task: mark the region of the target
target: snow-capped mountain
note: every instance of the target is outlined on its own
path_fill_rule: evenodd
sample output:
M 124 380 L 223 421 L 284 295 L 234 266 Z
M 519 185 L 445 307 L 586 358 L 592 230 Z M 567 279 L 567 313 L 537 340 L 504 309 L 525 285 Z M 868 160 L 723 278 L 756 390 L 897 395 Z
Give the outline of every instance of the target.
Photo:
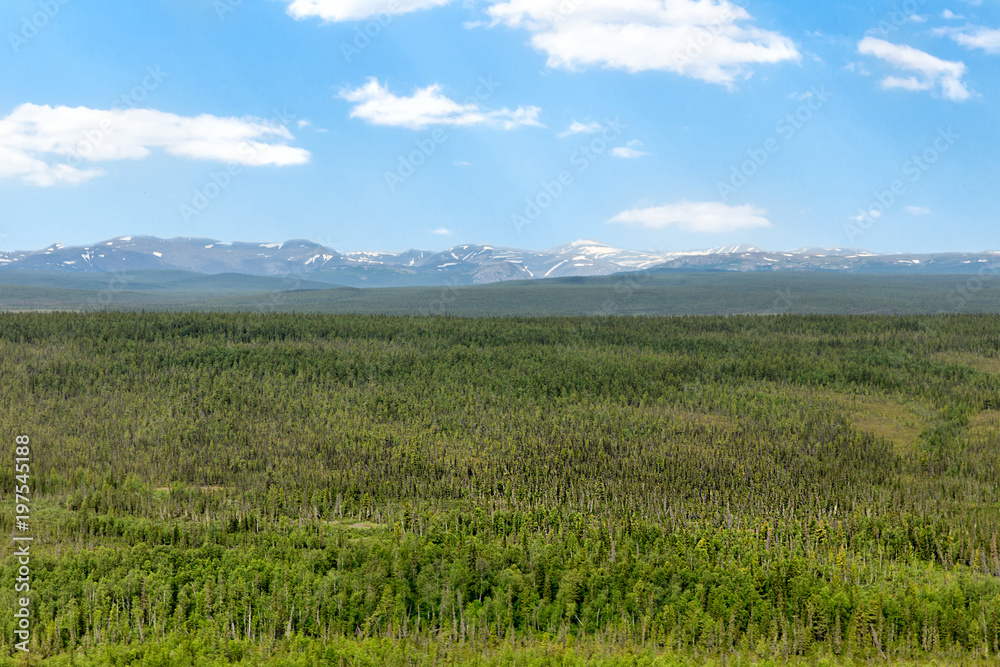
M 628 271 L 826 271 L 880 273 L 973 273 L 985 270 L 1000 272 L 1000 252 L 880 255 L 864 251 L 835 248 L 805 248 L 784 252 L 772 252 L 749 246 L 731 246 L 691 252 L 639 252 L 616 248 L 598 241 L 582 240 L 542 251 L 477 244 L 459 245 L 440 252 L 413 250 L 402 252 L 340 252 L 312 241 L 292 240 L 279 243 L 222 242 L 214 239 L 136 237 L 124 236 L 87 246 L 69 247 L 57 243 L 38 251 L 0 252 L 0 271 L 28 270 L 65 273 L 158 270 L 181 270 L 204 274 L 234 273 L 261 276 L 308 274 L 311 280 L 348 285 L 371 286 L 493 283 L 499 281 L 608 275 Z
M 182 270 L 208 274 L 235 273 L 266 276 L 293 273 L 319 274 L 334 281 L 341 277 L 346 284 L 389 284 L 439 283 L 442 275 L 463 283 L 482 283 L 550 277 L 606 275 L 623 271 L 650 268 L 665 260 L 669 255 L 621 250 L 596 241 L 578 241 L 545 251 L 536 251 L 485 245 L 461 245 L 439 252 L 413 250 L 397 253 L 371 251 L 342 253 L 311 241 L 295 240 L 278 243 L 229 243 L 203 238 L 165 238 L 124 236 L 83 247 L 69 247 L 57 243 L 39 251 L 23 252 L 0 252 L 0 270 L 29 269 L 38 271 L 93 272 L 152 270 Z
M 301 270 L 314 271 L 341 260 L 341 254 L 310 241 L 295 240 L 278 243 L 224 243 L 213 239 L 179 238 L 166 240 L 153 237 L 137 237 L 125 236 L 82 247 L 69 247 L 56 243 L 40 251 L 28 252 L 0 253 L 1 267 L 52 271 L 97 272 L 156 269 L 183 270 L 206 274 L 241 273 L 256 275 L 275 275 Z

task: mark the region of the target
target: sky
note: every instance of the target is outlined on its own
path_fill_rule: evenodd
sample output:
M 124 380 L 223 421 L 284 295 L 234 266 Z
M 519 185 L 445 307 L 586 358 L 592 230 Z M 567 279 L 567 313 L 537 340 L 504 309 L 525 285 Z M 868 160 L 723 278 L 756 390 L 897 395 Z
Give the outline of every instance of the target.
M 56 242 L 80 246 L 123 235 L 181 236 L 236 241 L 314 240 L 341 251 L 432 249 L 474 242 L 540 250 L 585 238 L 635 250 L 682 251 L 746 243 L 772 251 L 821 246 L 893 252 L 998 250 L 997 103 L 1000 92 L 1000 0 L 805 1 L 725 0 L 142 0 L 5 0 L 0 15 L 0 250 L 31 250 Z

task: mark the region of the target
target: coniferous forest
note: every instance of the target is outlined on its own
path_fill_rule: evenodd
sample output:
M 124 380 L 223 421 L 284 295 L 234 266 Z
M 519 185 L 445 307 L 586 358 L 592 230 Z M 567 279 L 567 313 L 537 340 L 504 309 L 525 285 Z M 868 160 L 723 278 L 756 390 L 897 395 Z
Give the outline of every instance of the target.
M 1 665 L 503 665 L 996 664 L 1000 644 L 1000 316 L 821 316 L 485 319 L 292 314 L 24 313 L 0 315 L 0 430 L 10 456 L 0 470 L 0 528 L 15 535 L 16 436 L 31 440 L 31 655 L 15 650 L 17 618 L 0 616 Z M 1 561 L 0 609 L 16 609 L 18 559 L 6 548 Z

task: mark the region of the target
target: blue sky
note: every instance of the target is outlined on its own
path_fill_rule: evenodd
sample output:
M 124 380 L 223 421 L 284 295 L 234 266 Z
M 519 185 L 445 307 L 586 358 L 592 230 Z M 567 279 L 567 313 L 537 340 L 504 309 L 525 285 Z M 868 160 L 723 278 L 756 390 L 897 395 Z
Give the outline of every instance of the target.
M 82 245 L 121 235 L 190 236 L 250 242 L 310 238 L 342 251 L 438 249 L 466 242 L 542 249 L 585 237 L 636 250 L 685 250 L 744 243 L 775 250 L 819 246 L 891 251 L 997 250 L 997 121 L 1000 8 L 998 0 L 851 2 L 665 0 L 167 0 L 124 3 L 107 0 L 7 0 L 0 12 L 0 249 L 35 249 L 53 242 Z

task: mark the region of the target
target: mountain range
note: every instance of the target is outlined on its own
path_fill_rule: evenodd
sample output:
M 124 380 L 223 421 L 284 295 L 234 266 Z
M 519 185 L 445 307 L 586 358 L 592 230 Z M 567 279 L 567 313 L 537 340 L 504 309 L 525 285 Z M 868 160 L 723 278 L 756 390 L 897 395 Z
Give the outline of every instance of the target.
M 211 239 L 182 237 L 167 239 L 144 236 L 124 236 L 85 246 L 67 246 L 57 243 L 36 251 L 0 252 L 0 275 L 13 272 L 100 273 L 166 270 L 213 275 L 286 276 L 292 273 L 312 282 L 359 287 L 465 285 L 548 278 L 602 276 L 626 272 L 670 272 L 683 271 L 716 272 L 810 271 L 857 273 L 951 274 L 1000 273 L 1000 251 L 970 253 L 884 254 L 838 248 L 805 248 L 777 253 L 743 245 L 688 252 L 644 252 L 619 249 L 597 241 L 581 240 L 543 251 L 528 250 L 477 244 L 458 245 L 440 252 L 413 250 L 402 252 L 341 252 L 308 240 L 293 240 L 277 243 L 223 242 Z

